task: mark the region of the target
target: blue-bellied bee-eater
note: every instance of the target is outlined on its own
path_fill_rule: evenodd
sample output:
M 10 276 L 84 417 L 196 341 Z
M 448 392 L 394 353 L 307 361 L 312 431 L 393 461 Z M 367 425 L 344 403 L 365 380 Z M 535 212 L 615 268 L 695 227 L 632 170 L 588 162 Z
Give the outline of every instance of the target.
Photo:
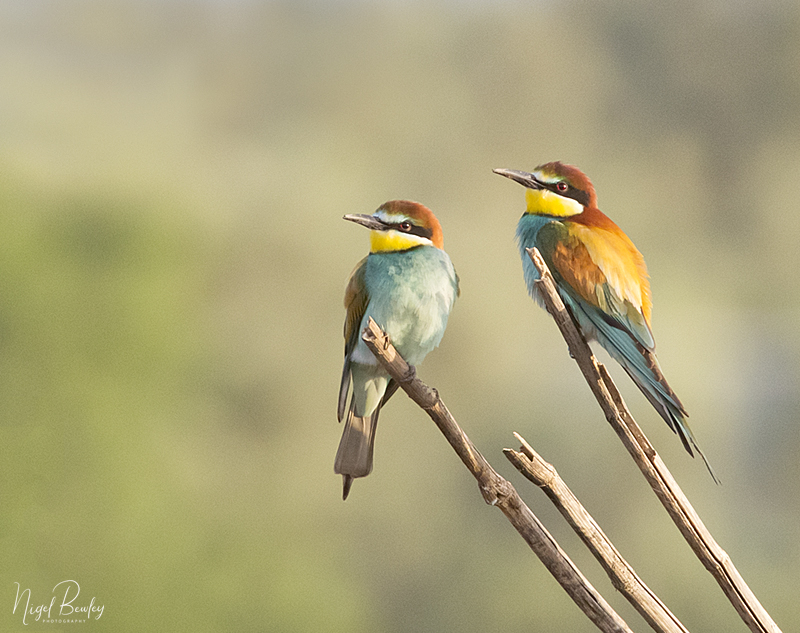
M 535 284 L 539 274 L 525 249 L 537 247 L 552 273 L 560 295 L 577 326 L 587 340 L 596 340 L 624 369 L 669 426 L 680 438 L 690 456 L 695 450 L 702 457 L 712 476 L 716 479 L 686 420 L 688 413 L 665 379 L 655 354 L 655 343 L 650 325 L 652 303 L 647 271 L 643 257 L 623 231 L 598 209 L 595 190 L 588 177 L 576 167 L 558 162 L 550 162 L 536 168 L 533 173 L 504 169 L 493 171 L 526 187 L 526 209 L 518 225 L 516 235 L 523 262 L 524 277 L 530 294 L 540 305 L 544 305 Z
M 383 204 L 371 215 L 345 215 L 344 219 L 357 223 L 370 229 L 371 250 L 369 255 L 360 261 L 350 276 L 345 293 L 346 318 L 344 327 L 345 357 L 339 394 L 338 417 L 345 425 L 335 461 L 335 473 L 343 475 L 343 499 L 347 498 L 354 478 L 367 476 L 372 470 L 376 426 L 380 411 L 398 387 L 363 342 L 361 335 L 370 316 L 386 332 L 402 357 L 411 365 L 418 365 L 442 339 L 450 312 L 459 293 L 459 280 L 449 257 L 443 249 L 443 236 L 439 221 L 427 207 L 412 201 L 394 200 Z

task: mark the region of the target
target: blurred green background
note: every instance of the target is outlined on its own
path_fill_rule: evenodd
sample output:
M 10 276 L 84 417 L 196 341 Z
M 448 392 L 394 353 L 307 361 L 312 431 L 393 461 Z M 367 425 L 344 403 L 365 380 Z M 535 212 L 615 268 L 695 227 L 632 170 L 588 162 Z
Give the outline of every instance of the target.
M 493 167 L 527 169 L 556 158 L 579 165 L 594 180 L 602 208 L 620 224 L 648 258 L 655 302 L 654 327 L 663 370 L 689 410 L 696 435 L 724 483 L 717 488 L 617 367 L 611 368 L 638 419 L 718 540 L 783 631 L 800 630 L 800 424 L 800 283 L 800 5 L 777 0 L 477 2 L 256 0 L 4 0 L 0 16 L 0 629 L 139 631 L 594 631 L 497 510 L 485 506 L 473 482 L 427 417 L 399 393 L 382 416 L 373 475 L 357 482 L 345 504 L 332 465 L 341 430 L 334 413 L 342 361 L 343 288 L 349 272 L 368 249 L 367 232 L 340 219 L 344 213 L 370 213 L 385 200 L 410 197 L 432 207 L 444 226 L 445 244 L 461 276 L 462 293 L 441 346 L 419 369 L 488 459 L 512 482 L 592 581 L 636 631 L 647 630 L 542 494 L 524 481 L 501 456 L 518 430 L 555 466 L 642 577 L 693 632 L 746 630 L 714 581 L 693 556 L 602 417 L 550 318 L 526 297 L 513 234 L 524 204 L 522 188 L 491 173 Z M 100 620 L 85 624 L 24 624 L 12 611 L 17 582 L 42 603 L 65 578 L 81 583 L 80 604 L 94 598 L 106 608 Z

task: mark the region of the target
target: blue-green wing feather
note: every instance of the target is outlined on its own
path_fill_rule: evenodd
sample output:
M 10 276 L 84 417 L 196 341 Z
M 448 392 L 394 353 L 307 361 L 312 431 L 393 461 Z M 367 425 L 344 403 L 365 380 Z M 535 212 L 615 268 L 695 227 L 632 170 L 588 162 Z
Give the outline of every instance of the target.
M 686 410 L 664 377 L 654 352 L 655 343 L 650 327 L 641 311 L 618 293 L 595 263 L 595 284 L 584 281 L 583 285 L 570 283 L 576 276 L 575 271 L 565 268 L 564 252 L 576 251 L 573 266 L 577 261 L 586 266 L 587 249 L 577 253 L 584 245 L 560 222 L 551 222 L 538 229 L 535 242 L 552 273 L 561 296 L 577 324 L 587 338 L 597 340 L 622 367 L 669 426 L 680 438 L 686 450 L 693 455 L 693 448 L 701 455 L 713 477 L 717 480 L 704 455 L 697 445 L 686 419 Z M 562 257 L 554 257 L 557 246 Z

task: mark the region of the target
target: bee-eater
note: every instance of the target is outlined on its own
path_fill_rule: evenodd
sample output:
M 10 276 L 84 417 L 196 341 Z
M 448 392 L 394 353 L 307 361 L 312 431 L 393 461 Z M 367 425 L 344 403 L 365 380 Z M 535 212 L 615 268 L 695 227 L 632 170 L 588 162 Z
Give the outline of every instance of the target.
M 449 257 L 443 249 L 443 237 L 440 223 L 428 208 L 416 202 L 396 200 L 384 203 L 372 215 L 346 214 L 343 218 L 370 229 L 371 252 L 360 261 L 350 276 L 345 293 L 346 320 L 344 325 L 345 357 L 339 394 L 338 420 L 345 419 L 345 425 L 335 461 L 335 473 L 343 475 L 343 499 L 347 498 L 354 478 L 367 476 L 372 471 L 375 431 L 380 411 L 398 387 L 363 342 L 361 335 L 370 316 L 385 331 L 400 354 L 411 365 L 418 365 L 430 351 L 440 343 L 453 305 L 459 293 L 459 280 Z M 347 398 L 352 383 L 352 393 L 348 407 Z
M 588 341 L 595 340 L 620 364 L 673 431 L 678 435 L 689 454 L 693 456 L 693 448 L 701 456 L 715 481 L 715 476 L 686 421 L 688 413 L 665 379 L 655 354 L 655 344 L 650 324 L 652 303 L 646 266 L 642 255 L 623 231 L 598 209 L 595 190 L 588 177 L 576 167 L 558 162 L 550 162 L 536 168 L 533 173 L 495 168 L 494 173 L 510 178 L 526 187 L 526 209 L 517 227 L 516 236 L 522 259 L 525 280 L 532 298 L 544 306 L 535 284 L 539 274 L 525 249 L 537 247 L 552 272 L 560 295 L 578 328 Z

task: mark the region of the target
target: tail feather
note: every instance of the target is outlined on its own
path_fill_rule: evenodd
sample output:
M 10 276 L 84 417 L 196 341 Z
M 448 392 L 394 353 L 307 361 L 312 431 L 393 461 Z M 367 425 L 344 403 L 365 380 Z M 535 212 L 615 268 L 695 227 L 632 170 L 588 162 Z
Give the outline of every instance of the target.
M 716 484 L 720 484 L 719 480 L 705 455 L 698 445 L 686 419 L 688 415 L 679 400 L 665 397 L 662 392 L 667 391 L 672 397 L 674 394 L 664 378 L 656 363 L 657 376 L 660 389 L 654 389 L 653 379 L 648 376 L 644 376 L 638 371 L 623 364 L 623 368 L 644 395 L 669 426 L 678 436 L 688 454 L 694 458 L 694 450 L 701 457 L 709 473 Z
M 343 477 L 343 500 L 346 500 L 349 494 L 354 479 L 352 476 L 344 474 Z
M 354 412 L 354 407 L 352 403 L 345 422 L 345 426 L 336 456 L 334 468 L 335 473 L 343 475 L 343 499 L 347 498 L 353 479 L 369 475 L 372 470 L 375 434 L 380 408 L 379 406 L 370 416 L 357 416 Z
M 626 372 L 651 404 L 666 422 L 672 431 L 678 435 L 685 449 L 690 455 L 694 457 L 692 446 L 696 446 L 693 435 L 685 419 L 686 415 L 684 411 L 679 411 L 674 404 L 668 401 L 660 394 L 655 393 L 650 387 L 649 382 L 642 379 L 638 373 L 625 366 L 624 368 Z

